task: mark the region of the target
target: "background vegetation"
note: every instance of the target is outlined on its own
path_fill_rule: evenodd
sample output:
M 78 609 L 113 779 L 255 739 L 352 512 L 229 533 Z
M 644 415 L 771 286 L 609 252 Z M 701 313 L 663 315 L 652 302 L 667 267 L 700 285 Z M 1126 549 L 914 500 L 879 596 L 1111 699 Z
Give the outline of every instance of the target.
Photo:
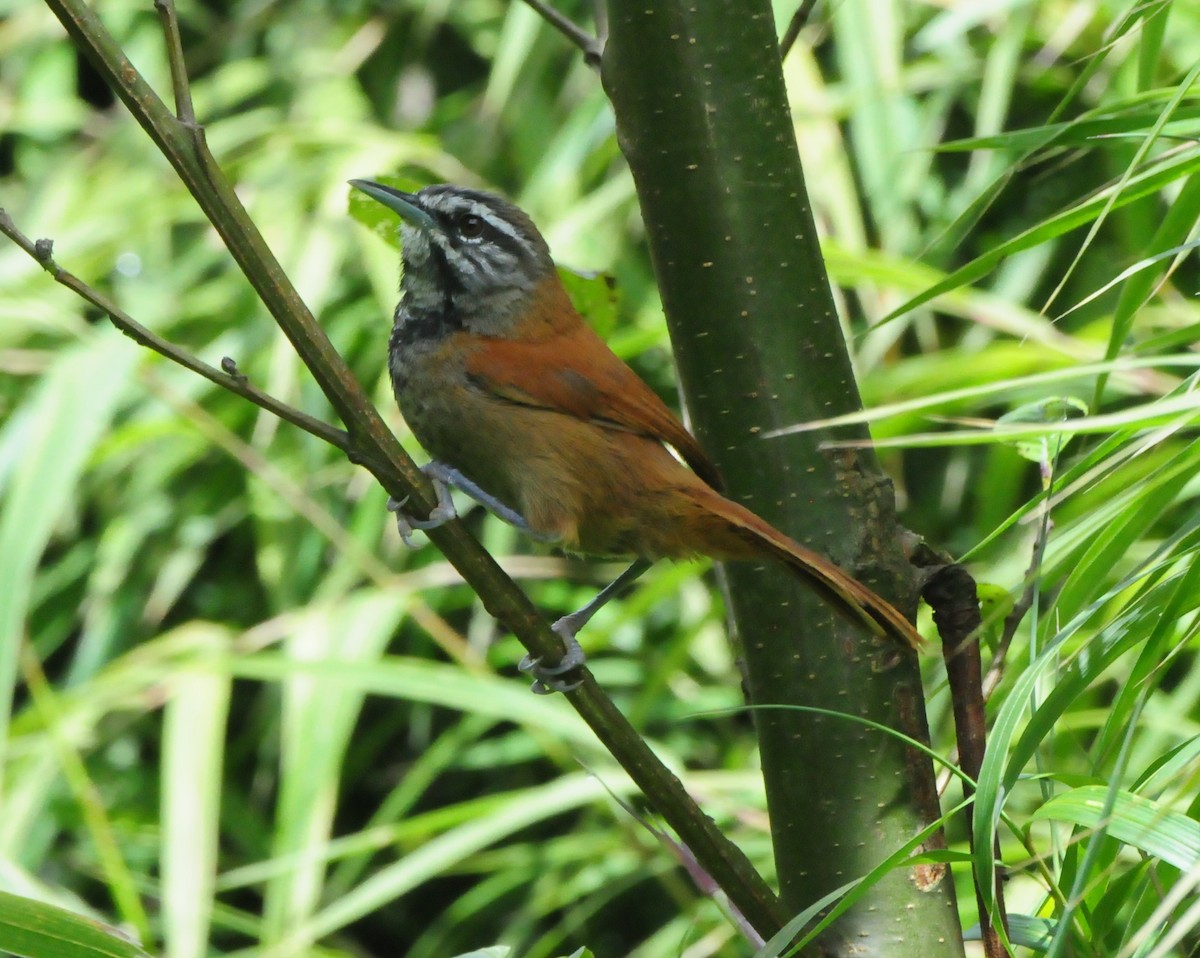
M 181 957 L 212 953 L 449 955 L 502 939 L 523 955 L 558 955 L 584 943 L 600 955 L 736 955 L 753 951 L 656 838 L 622 807 L 630 786 L 563 701 L 529 696 L 510 668 L 520 654 L 433 551 L 400 549 L 375 485 L 328 448 L 138 348 L 85 310 L 17 249 L 0 245 L 0 701 L 12 703 L 0 769 L 0 888 L 125 925 L 154 950 Z M 992 4 L 844 0 L 819 6 L 784 63 L 807 176 L 877 439 L 905 445 L 886 455 L 909 527 L 968 560 L 1002 615 L 1021 592 L 1049 500 L 1049 536 L 1032 608 L 998 672 L 978 826 L 999 829 L 1012 912 L 1030 916 L 1021 937 L 1057 954 L 1186 956 L 1200 948 L 1196 608 L 1195 343 L 1199 12 L 1191 3 L 1052 2 Z M 372 5 L 298 2 L 183 5 L 184 45 L 209 143 L 300 291 L 403 438 L 382 368 L 396 279 L 396 251 L 347 216 L 346 178 L 398 171 L 418 182 L 448 180 L 503 189 L 533 215 L 562 263 L 613 273 L 619 296 L 591 316 L 620 354 L 669 397 L 670 359 L 632 191 L 596 74 L 525 5 L 488 1 Z M 325 419 L 331 412 L 171 171 L 38 4 L 0 2 L 0 203 L 29 235 L 53 237 L 57 258 L 155 330 L 215 363 L 229 355 L 262 388 Z M 660 566 L 630 598 L 607 609 L 585 634 L 596 675 L 709 811 L 766 871 L 771 855 L 752 738 L 715 591 L 700 565 Z M 542 556 L 494 520 L 472 513 L 475 530 L 547 611 L 572 608 L 608 571 Z M 1023 451 L 988 426 L 1013 408 L 1065 395 L 1087 404 L 1081 439 Z M 168 90 L 159 21 L 144 3 L 107 0 L 100 13 L 140 69 Z M 930 658 L 925 682 L 936 749 L 952 744 L 941 666 Z M 974 921 L 973 895 L 961 885 L 963 925 Z M 795 10 L 777 6 L 780 33 Z

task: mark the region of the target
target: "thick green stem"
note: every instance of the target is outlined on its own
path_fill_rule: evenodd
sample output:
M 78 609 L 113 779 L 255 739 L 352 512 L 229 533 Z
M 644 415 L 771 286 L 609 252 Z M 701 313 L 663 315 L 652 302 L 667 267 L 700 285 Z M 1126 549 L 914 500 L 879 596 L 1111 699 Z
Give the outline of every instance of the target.
M 667 0 L 612 0 L 603 76 L 613 101 L 621 144 L 633 171 L 685 392 L 696 432 L 723 469 L 732 495 L 784 530 L 824 552 L 907 609 L 916 607 L 916 576 L 900 551 L 890 486 L 870 452 L 829 452 L 818 445 L 827 435 L 806 433 L 768 441 L 761 436 L 773 428 L 859 409 L 860 400 L 823 266 L 788 111 L 770 5 L 764 0 L 700 3 Z M 729 591 L 756 713 L 783 902 L 796 912 L 869 870 L 939 814 L 930 763 L 893 739 L 855 723 L 787 710 L 788 705 L 814 706 L 866 717 L 927 740 L 917 659 L 890 641 L 873 638 L 843 619 L 782 570 L 741 564 L 727 568 Z M 927 868 L 891 872 L 820 940 L 825 954 L 962 954 L 953 890 L 945 871 Z

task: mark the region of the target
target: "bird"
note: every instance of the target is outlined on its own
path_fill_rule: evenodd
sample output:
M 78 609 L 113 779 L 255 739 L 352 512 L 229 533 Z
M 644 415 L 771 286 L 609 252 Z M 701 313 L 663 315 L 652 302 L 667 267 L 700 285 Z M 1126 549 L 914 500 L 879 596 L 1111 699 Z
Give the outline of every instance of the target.
M 397 404 L 410 430 L 432 459 L 424 469 L 437 494 L 437 505 L 425 520 L 404 514 L 402 502 L 389 501 L 406 544 L 413 529 L 429 529 L 457 516 L 449 490 L 454 487 L 535 538 L 576 554 L 634 558 L 630 567 L 586 605 L 551 626 L 565 644 L 563 660 L 551 665 L 526 656 L 518 668 L 535 676 L 534 692 L 571 691 L 579 685 L 564 678 L 587 660 L 576 635 L 594 613 L 657 560 L 704 556 L 723 561 L 771 559 L 789 568 L 843 612 L 879 635 L 889 635 L 915 650 L 923 640 L 910 622 L 893 606 L 828 559 L 791 538 L 722 493 L 719 470 L 671 410 L 581 317 L 570 301 L 544 239 L 526 212 L 496 194 L 449 184 L 430 185 L 412 194 L 371 180 L 354 179 L 349 184 L 399 215 L 402 264 L 400 295 L 388 344 L 388 368 Z

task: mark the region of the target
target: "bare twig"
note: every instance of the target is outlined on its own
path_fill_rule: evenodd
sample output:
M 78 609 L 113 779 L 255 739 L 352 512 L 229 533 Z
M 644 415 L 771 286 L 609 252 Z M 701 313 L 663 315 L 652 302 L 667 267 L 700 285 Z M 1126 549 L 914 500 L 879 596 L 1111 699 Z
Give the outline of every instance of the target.
M 523 0 L 526 4 L 534 10 L 548 23 L 556 29 L 582 51 L 586 63 L 590 66 L 599 68 L 603 51 L 603 44 L 596 38 L 562 14 L 541 0 Z
M 223 371 L 216 369 L 179 347 L 165 340 L 132 318 L 105 296 L 60 266 L 52 257 L 52 241 L 44 239 L 32 241 L 17 228 L 8 212 L 0 207 L 0 231 L 42 266 L 55 280 L 107 315 L 114 326 L 137 343 L 194 372 L 214 383 L 245 398 L 269 412 L 343 451 L 354 461 L 364 461 L 361 453 L 351 440 L 349 434 L 280 401 L 250 384 L 246 377 L 238 371 L 235 361 L 227 357 L 222 361 Z
M 597 41 L 602 48 L 605 41 L 608 35 L 608 8 L 606 0 L 593 0 L 594 21 L 596 26 L 596 33 Z
M 983 703 L 988 702 L 1003 678 L 1007 655 L 1017 630 L 1036 599 L 1039 587 L 1039 575 L 1050 532 L 1054 526 L 1049 514 L 1055 497 L 1051 495 L 1054 486 L 1051 481 L 1039 509 L 1037 531 L 1033 545 L 1029 567 L 1025 573 L 1022 594 L 1004 619 L 1002 633 L 991 658 L 988 669 L 979 684 Z M 952 778 L 950 773 L 944 770 L 939 773 L 937 790 L 939 795 L 944 794 Z M 948 758 L 951 763 L 958 762 L 957 748 Z M 985 624 L 990 627 L 995 620 L 992 616 Z
M 1050 532 L 1054 526 L 1050 516 L 1051 495 L 1049 490 L 1041 506 L 1037 532 L 1033 546 L 1030 564 L 1025 574 L 1024 587 L 1022 594 L 1004 621 L 1004 629 L 997 649 L 993 659 L 993 669 L 998 659 L 1002 663 L 1008 648 L 1026 614 L 1032 606 L 1039 589 L 1041 567 Z
M 1004 619 L 1003 630 L 981 684 L 983 699 L 987 703 L 1003 677 L 1008 652 L 1017 630 L 1036 600 L 1040 586 L 1040 572 L 1050 533 L 1054 527 L 1050 515 L 1053 499 L 1051 487 L 1042 503 L 1029 566 L 1025 573 L 1022 594 Z
M 176 108 L 176 115 L 181 122 L 194 126 L 196 120 L 182 46 L 181 34 L 173 0 L 155 0 L 154 5 L 162 23 L 164 33 Z
M 972 783 L 978 780 L 985 753 L 986 723 L 982 690 L 982 667 L 978 639 L 982 625 L 976 584 L 963 565 L 952 563 L 933 570 L 921 594 L 933 609 L 934 621 L 942 638 L 961 767 L 966 777 L 963 781 L 965 797 L 970 799 L 975 792 Z M 984 951 L 987 958 L 1006 958 L 1007 952 L 985 904 L 982 885 L 985 877 L 977 875 L 975 886 Z M 999 872 L 998 837 L 996 842 L 997 862 L 996 873 L 991 877 L 999 922 L 1006 925 L 1002 876 Z M 974 849 L 973 829 L 968 815 L 968 834 Z
M 802 0 L 791 19 L 780 42 L 780 60 L 785 59 L 798 38 L 801 31 L 807 23 L 816 4 L 817 0 Z
M 648 833 L 676 859 L 688 874 L 700 892 L 714 901 L 753 947 L 761 949 L 765 942 L 756 930 L 738 910 L 721 888 L 705 870 L 692 851 L 663 829 L 659 827 L 638 811 L 635 807 L 612 790 L 599 774 L 585 765 L 585 769 L 601 784 L 613 802 Z

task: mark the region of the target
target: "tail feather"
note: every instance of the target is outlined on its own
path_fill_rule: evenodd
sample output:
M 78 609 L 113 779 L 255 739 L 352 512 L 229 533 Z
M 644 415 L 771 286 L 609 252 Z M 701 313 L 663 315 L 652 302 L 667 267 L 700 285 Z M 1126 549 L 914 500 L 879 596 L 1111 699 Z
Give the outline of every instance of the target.
M 726 547 L 708 553 L 718 558 L 743 559 L 765 554 L 786 565 L 831 600 L 832 604 L 877 634 L 891 636 L 914 650 L 920 649 L 925 642 L 910 621 L 888 602 L 829 560 L 785 535 L 745 508 L 714 493 L 712 502 L 706 503 L 713 514 L 722 520 L 734 541 L 726 540 Z

